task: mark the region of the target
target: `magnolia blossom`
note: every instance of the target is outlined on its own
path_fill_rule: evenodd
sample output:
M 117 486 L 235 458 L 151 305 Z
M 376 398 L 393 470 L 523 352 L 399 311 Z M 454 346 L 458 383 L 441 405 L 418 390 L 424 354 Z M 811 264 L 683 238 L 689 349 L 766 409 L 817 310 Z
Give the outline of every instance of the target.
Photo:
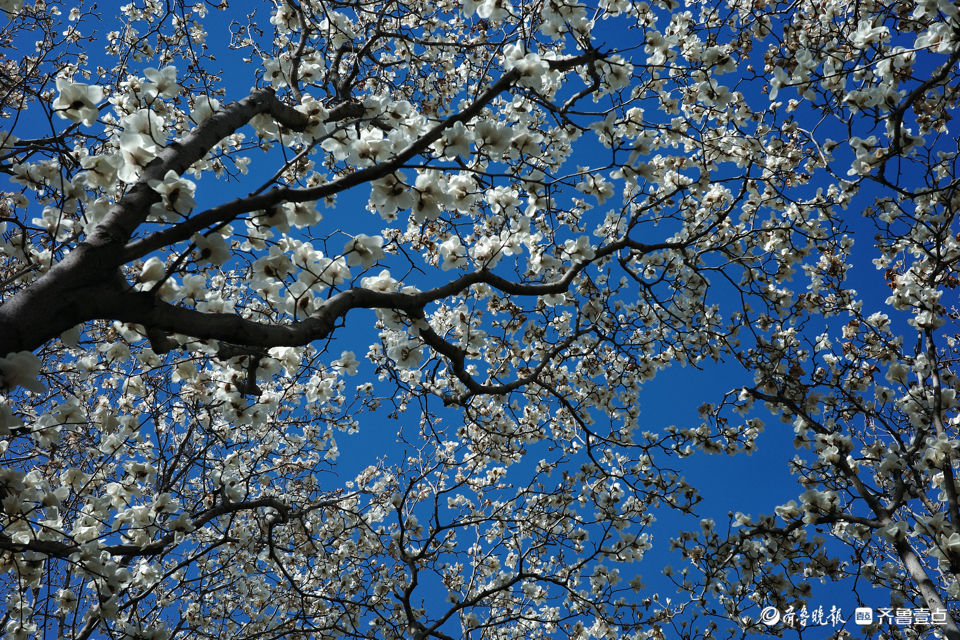
M 470 145 L 472 141 L 472 132 L 467 129 L 462 122 L 457 121 L 452 128 L 445 130 L 440 140 L 433 145 L 434 149 L 444 157 L 452 159 L 457 157 L 470 158 Z
M 123 163 L 118 172 L 118 177 L 125 182 L 132 183 L 138 180 L 141 172 L 156 156 L 160 149 L 152 138 L 142 133 L 124 132 L 120 137 L 120 150 Z
M 139 282 L 153 282 L 158 281 L 166 275 L 166 268 L 162 260 L 156 256 L 153 256 L 144 263 L 138 278 Z
M 351 376 L 356 375 L 357 373 L 360 362 L 356 358 L 354 352 L 350 351 L 343 351 L 339 360 L 335 361 L 333 364 Z
M 509 148 L 513 135 L 512 128 L 505 126 L 501 123 L 488 120 L 483 120 L 475 125 L 475 132 L 477 140 L 477 146 L 490 154 L 495 158 L 499 157 Z
M 877 159 L 878 151 L 877 147 L 878 139 L 875 135 L 864 140 L 856 136 L 849 139 L 849 144 L 855 152 L 856 156 L 851 168 L 847 173 L 849 175 L 864 175 L 870 173 L 873 167 L 872 164 Z
M 888 541 L 894 543 L 902 541 L 907 536 L 908 524 L 904 521 L 897 521 L 895 522 L 891 522 L 877 530 L 877 534 Z
M 544 136 L 538 132 L 532 132 L 523 130 L 516 133 L 511 139 L 508 154 L 512 160 L 518 160 L 521 155 L 539 155 L 543 152 L 539 144 L 544 140 Z
M 375 276 L 366 277 L 361 280 L 361 286 L 366 289 L 377 291 L 386 292 L 396 291 L 398 287 L 398 281 L 391 277 L 390 272 L 385 269 Z
M 385 138 L 382 131 L 378 129 L 363 130 L 359 139 L 350 141 L 348 146 L 346 159 L 350 164 L 360 167 L 368 166 L 386 160 L 391 155 L 392 147 L 389 139 Z
M 195 101 L 193 109 L 190 114 L 190 118 L 194 123 L 199 124 L 217 112 L 221 110 L 221 106 L 218 100 L 205 96 L 201 96 Z
M 284 58 L 269 58 L 263 60 L 263 63 L 265 72 L 264 77 L 269 80 L 272 86 L 276 89 L 282 88 L 288 84 L 287 80 L 290 63 L 288 59 Z
M 450 197 L 451 203 L 460 213 L 469 213 L 476 200 L 476 185 L 470 177 L 465 175 L 456 175 L 447 180 L 447 193 Z
M 9 405 L 4 401 L 0 401 L 0 435 L 9 435 L 12 429 L 23 427 L 23 421 L 13 413 L 13 411 Z
M 596 197 L 598 204 L 603 205 L 608 197 L 612 197 L 614 192 L 613 185 L 605 180 L 602 176 L 595 174 L 587 174 L 582 182 L 577 185 L 577 190 L 581 191 L 582 193 Z
M 59 94 L 52 104 L 52 108 L 57 115 L 63 118 L 82 123 L 88 126 L 92 126 L 99 116 L 98 104 L 103 100 L 104 94 L 103 89 L 96 85 L 77 83 L 65 78 L 57 78 L 56 84 Z
M 207 281 L 206 275 L 201 274 L 196 275 L 187 275 L 183 277 L 182 284 L 177 291 L 177 299 L 188 299 L 197 301 L 201 301 L 206 297 L 207 293 L 206 289 Z
M 143 87 L 146 91 L 165 98 L 173 98 L 180 94 L 184 88 L 176 82 L 177 70 L 175 66 L 169 65 L 159 70 L 152 68 L 148 68 L 144 70 L 144 76 L 151 82 Z
M 22 8 L 25 0 L 0 0 L 0 9 L 10 14 L 17 14 Z
M 491 205 L 491 210 L 496 213 L 512 214 L 516 206 L 521 203 L 516 190 L 503 187 L 497 187 L 488 191 L 485 196 L 485 200 Z
M 335 259 L 325 258 L 321 252 L 313 252 L 311 247 L 306 253 L 313 254 L 303 260 L 303 269 L 297 275 L 297 280 L 312 289 L 317 293 L 321 292 L 330 287 L 339 285 L 349 280 L 352 276 L 344 258 L 340 257 Z
M 307 283 L 300 281 L 295 281 L 284 289 L 283 299 L 280 309 L 290 315 L 296 317 L 306 317 L 315 311 L 319 303 L 316 299 L 313 292 Z
M 370 202 L 371 206 L 379 212 L 382 218 L 389 221 L 395 219 L 397 211 L 409 208 L 414 205 L 414 197 L 403 182 L 406 176 L 398 171 L 372 183 Z
M 318 223 L 323 217 L 316 207 L 316 203 L 312 202 L 297 202 L 299 203 L 287 202 L 283 206 L 287 213 L 286 218 L 298 229 L 312 226 Z
M 583 261 L 590 260 L 595 257 L 595 252 L 591 244 L 588 236 L 581 236 L 576 240 L 566 240 L 564 246 L 564 250 L 571 260 L 578 261 Z
M 400 341 L 388 348 L 387 354 L 395 363 L 400 369 L 414 369 L 420 366 L 420 362 L 424 357 L 421 346 L 417 343 L 410 341 Z
M 780 66 L 773 68 L 774 76 L 770 83 L 771 89 L 769 94 L 770 100 L 775 100 L 779 93 L 779 89 L 790 84 L 790 76 Z
M 329 116 L 329 113 L 321 102 L 308 94 L 304 94 L 299 105 L 295 107 L 296 110 L 308 116 L 309 122 L 307 127 L 304 132 L 312 139 L 318 138 L 327 132 L 327 127 L 326 122 Z
M 6 357 L 0 357 L 0 389 L 11 390 L 19 386 L 35 393 L 43 393 L 47 389 L 36 379 L 40 371 L 40 359 L 28 350 L 15 353 L 8 353 Z
M 455 268 L 459 268 L 467 265 L 466 255 L 466 251 L 461 242 L 460 238 L 456 236 L 452 236 L 441 244 L 440 249 L 440 254 L 443 260 L 440 268 L 445 271 Z
M 520 44 L 507 46 L 504 51 L 504 66 L 508 69 L 515 69 L 520 73 L 519 85 L 540 89 L 543 83 L 543 78 L 549 68 L 536 52 L 524 53 L 524 49 Z
M 437 219 L 442 213 L 442 207 L 448 203 L 450 199 L 446 187 L 446 181 L 440 172 L 433 170 L 429 170 L 418 174 L 413 193 L 415 199 L 412 207 L 412 218 L 418 222 Z
M 160 215 L 168 211 L 184 216 L 190 213 L 196 205 L 193 197 L 196 187 L 195 182 L 179 177 L 174 170 L 169 170 L 162 180 L 148 180 L 148 185 L 162 197 L 162 202 L 154 204 L 151 209 L 155 214 Z
M 346 160 L 350 155 L 352 146 L 357 140 L 357 136 L 356 132 L 350 129 L 346 130 L 341 129 L 336 131 L 322 142 L 321 148 L 330 153 L 338 160 Z
M 150 109 L 140 109 L 122 118 L 121 122 L 124 132 L 142 133 L 159 143 L 166 139 L 166 123 L 165 119 Z
M 368 236 L 365 234 L 358 234 L 356 237 L 346 243 L 344 247 L 344 254 L 347 255 L 349 267 L 360 266 L 365 270 L 370 268 L 379 260 L 385 258 L 385 254 L 382 248 L 384 243 L 384 238 L 381 236 Z
M 80 175 L 87 184 L 106 189 L 110 189 L 116 186 L 116 181 L 119 170 L 123 164 L 123 160 L 122 156 L 112 155 L 100 155 L 96 156 L 88 156 L 81 159 L 81 166 L 88 171 Z
M 853 40 L 855 46 L 862 49 L 873 43 L 889 41 L 889 30 L 885 25 L 873 26 L 869 20 L 863 19 L 859 21 Z
M 482 0 L 476 8 L 477 15 L 481 18 L 497 22 L 506 18 L 513 12 L 513 8 L 509 0 Z
M 192 236 L 192 241 L 196 244 L 199 255 L 199 262 L 220 265 L 226 262 L 230 257 L 230 253 L 229 248 L 221 234 L 215 232 L 204 235 L 199 233 Z

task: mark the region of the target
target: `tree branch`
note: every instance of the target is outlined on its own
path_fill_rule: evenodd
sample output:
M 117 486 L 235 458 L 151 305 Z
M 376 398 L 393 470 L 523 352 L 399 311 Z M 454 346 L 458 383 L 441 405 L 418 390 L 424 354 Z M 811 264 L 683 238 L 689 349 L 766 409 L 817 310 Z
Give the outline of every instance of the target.
M 312 202 L 340 193 L 358 185 L 375 181 L 393 173 L 414 157 L 425 152 L 435 142 L 440 139 L 445 131 L 459 122 L 466 124 L 478 116 L 493 99 L 506 90 L 521 76 L 518 70 L 514 69 L 507 72 L 461 112 L 440 122 L 425 134 L 402 150 L 391 160 L 355 172 L 319 186 L 300 189 L 279 187 L 257 196 L 238 199 L 204 211 L 174 226 L 156 232 L 142 239 L 128 244 L 123 253 L 123 261 L 127 262 L 147 255 L 166 246 L 189 239 L 194 234 L 215 225 L 227 223 L 246 213 L 270 208 L 284 202 Z M 568 70 L 582 64 L 591 63 L 602 56 L 599 52 L 592 51 L 562 60 L 547 61 L 552 70 Z M 297 131 L 295 127 L 282 122 L 286 126 Z

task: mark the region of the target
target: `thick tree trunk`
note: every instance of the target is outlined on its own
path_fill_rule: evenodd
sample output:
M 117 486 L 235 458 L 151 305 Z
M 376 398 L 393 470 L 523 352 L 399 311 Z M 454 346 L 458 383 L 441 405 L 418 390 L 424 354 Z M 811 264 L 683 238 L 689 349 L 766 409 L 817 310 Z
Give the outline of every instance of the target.
M 77 324 L 98 317 L 103 317 L 100 308 L 108 292 L 115 292 L 124 282 L 118 272 L 114 256 L 119 253 L 120 246 L 99 246 L 83 243 L 36 281 L 0 305 L 0 356 L 13 352 L 36 349 Z

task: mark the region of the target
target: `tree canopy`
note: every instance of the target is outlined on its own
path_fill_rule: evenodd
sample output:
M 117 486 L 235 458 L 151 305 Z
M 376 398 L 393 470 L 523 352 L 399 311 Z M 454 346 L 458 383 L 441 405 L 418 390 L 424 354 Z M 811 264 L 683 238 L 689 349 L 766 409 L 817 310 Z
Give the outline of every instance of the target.
M 763 607 L 799 611 L 821 581 L 850 585 L 849 610 L 881 593 L 891 608 L 928 612 L 905 626 L 887 616 L 832 632 L 960 638 L 952 607 L 960 597 L 960 530 L 956 287 L 960 254 L 958 139 L 951 120 L 960 95 L 960 10 L 948 0 L 654 0 L 462 0 L 131 1 L 117 12 L 86 2 L 0 0 L 0 171 L 10 177 L 0 200 L 0 581 L 5 637 L 107 638 L 654 639 L 802 633 L 803 629 L 760 617 Z M 797 497 L 762 514 L 705 517 L 693 468 L 705 454 L 748 455 L 785 436 L 797 446 L 791 465 Z M 689 384 L 676 396 L 698 411 L 659 430 L 639 416 L 645 390 L 666 368 Z M 650 536 L 658 516 L 673 511 L 694 525 L 672 537 Z M 728 393 L 710 397 L 698 379 L 729 376 Z M 670 593 L 644 585 L 639 568 L 668 580 Z M 339 456 L 351 436 L 364 443 L 362 454 Z

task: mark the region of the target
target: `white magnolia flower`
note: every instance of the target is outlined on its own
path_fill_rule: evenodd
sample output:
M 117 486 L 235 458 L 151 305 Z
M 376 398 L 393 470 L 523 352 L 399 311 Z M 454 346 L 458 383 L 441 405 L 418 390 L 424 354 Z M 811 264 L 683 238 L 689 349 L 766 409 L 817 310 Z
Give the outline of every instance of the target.
M 380 214 L 386 220 L 394 220 L 397 211 L 409 208 L 414 205 L 414 198 L 403 181 L 405 177 L 402 173 L 396 172 L 371 183 L 372 188 L 370 198 L 370 203 Z
M 888 27 L 882 25 L 874 27 L 871 20 L 861 19 L 857 26 L 857 30 L 852 38 L 852 42 L 854 46 L 860 49 L 865 49 L 870 44 L 881 42 L 885 42 L 890 39 L 890 35 Z
M 776 99 L 780 88 L 790 85 L 790 77 L 784 70 L 784 69 L 778 66 L 773 69 L 774 73 L 774 77 L 770 82 L 771 89 L 770 92 L 769 97 L 771 101 Z
M 485 19 L 490 20 L 495 23 L 507 17 L 513 13 L 513 8 L 509 0 L 483 0 L 483 2 L 477 6 L 476 12 L 479 17 Z
M 0 0 L 0 10 L 4 11 L 12 15 L 18 13 L 22 8 L 25 0 Z
M 443 134 L 440 140 L 433 144 L 433 148 L 444 157 L 450 159 L 455 159 L 458 155 L 465 159 L 469 159 L 470 155 L 470 145 L 472 141 L 472 132 L 465 127 L 462 122 L 457 121 L 454 125 L 446 130 Z
M 358 234 L 356 237 L 346 243 L 344 247 L 344 252 L 347 256 L 348 260 L 348 266 L 352 267 L 360 265 L 364 270 L 369 269 L 379 260 L 385 257 L 383 249 L 384 239 L 382 236 L 368 236 L 364 234 Z
M 595 196 L 599 205 L 603 205 L 607 198 L 614 196 L 614 188 L 612 183 L 605 181 L 602 175 L 591 173 L 585 176 L 583 181 L 576 186 L 577 190 L 587 195 Z
M 11 429 L 23 427 L 23 421 L 13 413 L 13 411 L 8 404 L 0 400 L 0 435 L 9 435 Z
M 287 213 L 287 218 L 295 227 L 299 229 L 315 225 L 321 221 L 323 217 L 321 213 L 317 210 L 315 202 L 301 202 L 299 203 L 287 202 L 283 206 Z
M 55 83 L 60 94 L 52 104 L 52 108 L 60 117 L 91 126 L 97 120 L 99 113 L 97 106 L 103 99 L 104 94 L 102 88 L 96 85 L 77 83 L 65 78 L 58 78 Z
M 348 148 L 348 163 L 360 167 L 369 166 L 389 158 L 392 152 L 392 144 L 390 140 L 384 138 L 383 132 L 379 129 L 370 129 L 362 131 L 359 139 L 351 141 Z
M 132 183 L 139 179 L 140 171 L 155 158 L 160 149 L 151 137 L 141 133 L 125 132 L 120 136 L 120 150 L 123 162 L 118 172 L 118 177 L 126 183 Z
M 776 515 L 787 521 L 791 520 L 799 516 L 801 512 L 795 500 L 790 500 L 787 504 L 775 507 L 775 511 Z
M 230 250 L 222 235 L 218 233 L 211 233 L 205 236 L 199 233 L 193 236 L 192 241 L 196 244 L 200 255 L 197 264 L 203 264 L 210 263 L 216 265 L 221 265 L 230 259 Z
M 430 169 L 419 174 L 415 183 L 414 194 L 415 201 L 412 207 L 412 217 L 417 222 L 422 222 L 426 220 L 436 220 L 442 213 L 442 206 L 448 204 L 450 199 L 447 194 L 446 181 L 440 172 Z
M 99 155 L 97 156 L 88 156 L 81 159 L 81 166 L 87 171 L 78 176 L 78 179 L 82 177 L 82 181 L 89 185 L 106 189 L 113 187 L 116 182 L 119 170 L 123 163 L 123 157 L 115 155 Z
M 357 360 L 353 351 L 342 351 L 341 358 L 333 363 L 336 367 L 351 376 L 356 375 L 360 362 Z
M 19 386 L 36 393 L 42 393 L 46 391 L 45 387 L 36 379 L 40 371 L 40 359 L 30 351 L 9 352 L 5 358 L 0 358 L 0 389 L 12 390 Z
M 522 130 L 511 138 L 509 153 L 510 157 L 515 160 L 519 159 L 521 155 L 535 156 L 539 156 L 544 153 L 539 144 L 544 141 L 544 136 L 538 132 L 531 132 L 526 130 Z
M 206 288 L 207 280 L 205 274 L 198 274 L 194 275 L 188 275 L 183 277 L 182 285 L 177 292 L 177 299 L 191 299 L 197 301 L 201 301 L 205 299 L 207 294 Z
M 591 244 L 588 236 L 580 236 L 576 241 L 572 240 L 566 240 L 564 247 L 565 253 L 569 255 L 570 259 L 576 261 L 586 261 L 595 258 L 595 252 Z
M 316 83 L 321 77 L 325 68 L 324 59 L 319 55 L 315 54 L 310 60 L 305 59 L 301 59 L 301 63 L 298 70 L 298 75 L 300 82 L 307 84 Z
M 336 160 L 340 161 L 345 160 L 349 157 L 351 150 L 351 146 L 357 139 L 355 132 L 349 129 L 347 130 L 342 129 L 335 132 L 321 144 L 321 148 L 333 155 Z
M 491 120 L 483 120 L 476 125 L 474 129 L 477 141 L 477 146 L 481 148 L 495 159 L 498 159 L 509 147 L 514 134 L 511 128 L 495 121 Z
M 472 178 L 466 175 L 456 175 L 447 180 L 447 192 L 451 200 L 451 204 L 461 213 L 468 213 L 475 202 L 476 198 L 475 192 L 476 186 Z
M 513 189 L 505 187 L 496 187 L 487 191 L 485 199 L 490 205 L 492 213 L 513 215 L 516 205 L 522 204 L 518 197 L 518 193 Z
M 75 610 L 78 602 L 78 598 L 75 592 L 70 589 L 60 589 L 57 593 L 57 601 L 59 610 L 63 612 L 70 612 Z
M 299 14 L 293 9 L 285 4 L 281 3 L 274 8 L 270 22 L 272 24 L 279 27 L 283 27 L 286 30 L 291 30 L 298 29 L 300 25 Z
M 168 65 L 162 69 L 148 68 L 144 70 L 144 76 L 151 82 L 144 85 L 144 89 L 150 94 L 159 95 L 165 98 L 175 98 L 184 88 L 176 82 L 177 69 L 173 65 Z
M 196 101 L 189 117 L 194 123 L 199 124 L 215 113 L 221 110 L 221 106 L 218 100 L 205 96 L 201 96 Z
M 304 131 L 311 139 L 315 139 L 325 134 L 327 129 L 326 122 L 329 116 L 329 113 L 322 103 L 308 94 L 304 94 L 301 100 L 301 104 L 294 108 L 308 117 L 308 124 Z
M 161 142 L 165 140 L 167 136 L 167 129 L 165 119 L 150 109 L 140 109 L 120 119 L 121 125 L 124 132 L 137 133 L 144 134 L 156 141 Z
M 296 281 L 285 288 L 283 302 L 280 308 L 289 315 L 296 317 L 304 317 L 309 315 L 315 311 L 319 303 L 315 298 L 313 292 L 306 283 L 300 281 Z
M 384 269 L 378 275 L 364 278 L 361 281 L 362 288 L 369 289 L 374 291 L 389 292 L 393 292 L 397 290 L 398 282 L 390 276 L 389 270 Z
M 256 227 L 261 230 L 265 228 L 275 228 L 281 233 L 287 234 L 290 229 L 290 212 L 287 208 L 280 206 L 276 206 L 262 212 L 253 219 Z
M 320 261 L 320 269 L 318 283 L 325 286 L 336 286 L 348 280 L 352 277 L 346 262 L 342 256 L 333 260 L 325 258 Z
M 175 171 L 171 170 L 165 174 L 163 180 L 151 180 L 147 182 L 151 188 L 162 196 L 162 203 L 154 204 L 152 208 L 156 214 L 161 214 L 168 210 L 184 216 L 190 213 L 196 205 L 194 195 L 196 187 L 195 183 L 187 179 L 179 177 Z
M 420 363 L 424 356 L 423 352 L 419 344 L 411 341 L 404 341 L 391 346 L 387 351 L 387 355 L 393 360 L 400 369 L 413 369 L 419 367 Z
M 10 151 L 19 140 L 18 137 L 6 131 L 0 130 L 0 152 Z
M 480 621 L 478 617 L 475 613 L 471 612 L 463 616 L 462 620 L 463 626 L 467 629 L 474 629 L 480 625 Z
M 542 86 L 544 76 L 549 70 L 548 65 L 534 52 L 524 54 L 523 45 L 507 45 L 504 52 L 505 56 L 504 65 L 506 69 L 515 69 L 521 74 L 517 84 L 540 90 Z
M 499 237 L 493 238 L 486 236 L 470 248 L 469 253 L 476 263 L 484 268 L 493 268 L 503 256 L 503 246 Z
M 442 243 L 440 247 L 440 254 L 443 259 L 441 269 L 445 271 L 467 265 L 466 252 L 458 236 L 452 236 Z
M 166 274 L 166 268 L 162 260 L 156 256 L 151 256 L 143 265 L 138 280 L 141 282 L 156 282 L 163 278 Z
M 876 530 L 876 534 L 892 543 L 896 543 L 905 539 L 907 534 L 908 527 L 908 523 L 904 521 L 897 521 L 895 522 L 891 522 Z

